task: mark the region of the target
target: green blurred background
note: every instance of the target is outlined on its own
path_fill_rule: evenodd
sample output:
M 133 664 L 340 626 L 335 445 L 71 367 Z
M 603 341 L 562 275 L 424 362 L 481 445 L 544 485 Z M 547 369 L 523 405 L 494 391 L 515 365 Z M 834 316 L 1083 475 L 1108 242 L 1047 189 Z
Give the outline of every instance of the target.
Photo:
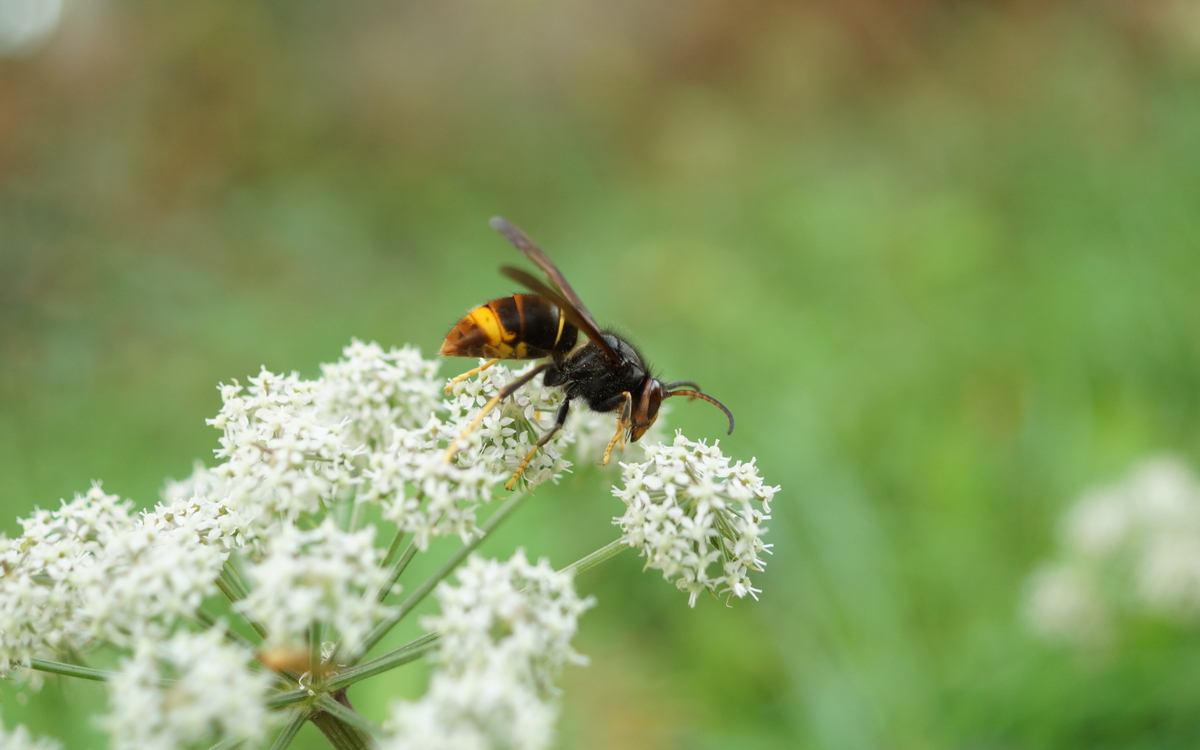
M 561 748 L 1194 748 L 1200 733 L 1200 639 L 1192 627 L 1140 626 L 1104 655 L 1084 657 L 1037 643 L 1020 624 L 1020 598 L 1028 571 L 1054 549 L 1056 519 L 1085 486 L 1118 478 L 1136 459 L 1165 450 L 1196 459 L 1200 359 L 1200 6 L 1192 0 L 1053 2 L 598 0 L 415 3 L 211 2 L 187 4 L 75 0 L 45 41 L 0 60 L 0 529 L 17 532 L 16 518 L 103 480 L 106 489 L 152 506 L 166 476 L 186 476 L 195 457 L 211 460 L 218 382 L 268 369 L 314 375 L 354 337 L 434 352 L 447 328 L 471 305 L 514 290 L 495 270 L 516 255 L 486 224 L 497 213 L 521 225 L 554 256 L 598 318 L 631 333 L 666 378 L 694 378 L 736 412 L 739 430 L 720 445 L 780 485 L 761 600 L 696 606 L 628 553 L 578 581 L 598 601 L 576 642 L 593 663 L 565 674 Z M 607 480 L 589 467 L 537 495 L 487 551 L 504 557 L 517 544 L 562 566 L 615 537 Z M 52 680 L 25 705 L 4 685 L 3 717 L 85 748 L 105 742 L 81 716 L 104 709 L 99 687 Z M 420 667 L 355 688 L 356 707 L 381 719 L 392 696 L 420 694 Z M 709 406 L 683 404 L 670 417 L 692 437 L 721 436 L 723 421 Z

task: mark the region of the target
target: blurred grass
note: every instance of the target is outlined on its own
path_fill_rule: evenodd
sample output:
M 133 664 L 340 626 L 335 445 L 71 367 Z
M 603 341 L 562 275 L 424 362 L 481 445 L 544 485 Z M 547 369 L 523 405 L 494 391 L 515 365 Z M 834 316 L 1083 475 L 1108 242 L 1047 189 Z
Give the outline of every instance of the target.
M 494 269 L 515 258 L 485 220 L 505 214 L 547 248 L 600 319 L 629 331 L 665 377 L 696 379 L 735 410 L 740 428 L 721 445 L 781 485 L 761 603 L 687 605 L 629 554 L 579 580 L 599 600 L 576 644 L 594 663 L 566 673 L 561 747 L 1191 747 L 1200 727 L 1191 706 L 1200 639 L 1183 627 L 1136 630 L 1105 658 L 1083 659 L 1037 644 L 1021 629 L 1017 608 L 1025 575 L 1051 547 L 1057 515 L 1084 487 L 1119 476 L 1137 458 L 1166 450 L 1196 459 L 1200 238 L 1200 25 L 1185 3 L 959 5 L 862 3 L 856 16 L 829 4 L 543 4 L 324 8 L 311 4 L 76 4 L 41 52 L 0 64 L 0 529 L 16 532 L 15 518 L 103 479 L 107 489 L 150 506 L 165 476 L 183 476 L 215 447 L 216 383 L 267 368 L 313 375 L 353 337 L 435 349 L 446 329 L 471 305 L 512 290 Z M 489 548 L 500 556 L 520 544 L 562 566 L 611 539 L 614 507 L 604 479 L 588 468 L 538 496 Z M 89 726 L 60 719 L 103 706 L 100 689 L 53 682 L 23 707 L 4 686 L 5 716 L 80 746 L 101 744 Z M 419 669 L 356 690 L 356 706 L 378 719 L 394 694 L 420 694 Z M 712 409 L 683 404 L 670 417 L 691 436 L 720 435 L 721 419 Z

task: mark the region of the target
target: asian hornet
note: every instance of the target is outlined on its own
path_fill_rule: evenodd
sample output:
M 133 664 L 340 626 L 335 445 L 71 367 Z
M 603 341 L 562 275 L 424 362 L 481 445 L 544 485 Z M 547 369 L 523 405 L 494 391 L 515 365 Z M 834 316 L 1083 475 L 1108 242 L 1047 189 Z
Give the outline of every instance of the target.
M 721 409 L 728 418 L 730 435 L 734 428 L 734 416 L 722 403 L 700 391 L 698 385 L 690 381 L 663 382 L 651 373 L 641 354 L 629 341 L 607 330 L 601 329 L 560 271 L 520 228 L 497 216 L 489 223 L 544 273 L 549 285 L 524 270 L 504 265 L 500 272 L 531 291 L 493 300 L 472 310 L 449 331 L 440 349 L 441 356 L 485 358 L 489 361 L 452 380 L 450 386 L 503 360 L 547 359 L 504 386 L 484 407 L 469 426 L 448 447 L 445 459 L 451 460 L 460 441 L 476 429 L 488 412 L 541 373 L 546 387 L 562 387 L 565 396 L 553 426 L 544 433 L 505 485 L 510 491 L 537 452 L 564 426 L 572 402 L 581 401 L 594 412 L 617 412 L 617 428 L 600 464 L 607 464 L 614 446 L 624 440 L 637 441 L 655 421 L 663 399 L 679 396 L 702 399 Z

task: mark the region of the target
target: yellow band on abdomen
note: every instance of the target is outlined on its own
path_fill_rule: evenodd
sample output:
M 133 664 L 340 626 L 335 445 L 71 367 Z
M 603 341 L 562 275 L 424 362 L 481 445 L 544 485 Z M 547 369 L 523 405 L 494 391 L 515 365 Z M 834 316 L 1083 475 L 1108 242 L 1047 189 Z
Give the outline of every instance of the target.
M 488 306 L 484 305 L 477 308 L 470 313 L 470 318 L 487 339 L 489 345 L 497 347 L 504 339 L 503 332 L 496 314 Z

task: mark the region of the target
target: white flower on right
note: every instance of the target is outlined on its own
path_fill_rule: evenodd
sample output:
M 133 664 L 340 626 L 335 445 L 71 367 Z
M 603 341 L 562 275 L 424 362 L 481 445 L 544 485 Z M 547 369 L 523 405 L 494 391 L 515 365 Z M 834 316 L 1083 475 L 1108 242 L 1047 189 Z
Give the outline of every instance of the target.
M 624 465 L 624 487 L 615 487 L 612 493 L 628 505 L 624 515 L 613 520 L 623 530 L 622 541 L 638 549 L 647 560 L 646 567 L 662 570 L 664 578 L 689 594 L 689 606 L 693 606 L 701 592 L 757 597 L 759 590 L 750 585 L 749 572 L 764 570 L 763 554 L 771 550 L 761 539 L 766 530 L 761 523 L 770 518 L 770 502 L 779 488 L 766 485 L 759 476 L 754 462 L 732 464 L 716 445 L 690 441 L 678 432 L 672 445 L 646 444 L 646 461 Z
M 1031 578 L 1027 589 L 1024 614 L 1032 629 L 1045 638 L 1094 645 L 1110 638 L 1114 619 L 1119 612 L 1144 613 L 1194 621 L 1200 617 L 1200 484 L 1184 464 L 1175 459 L 1161 457 L 1142 462 L 1123 481 L 1087 492 L 1065 516 L 1061 531 L 1062 549 L 1057 562 L 1042 566 Z

